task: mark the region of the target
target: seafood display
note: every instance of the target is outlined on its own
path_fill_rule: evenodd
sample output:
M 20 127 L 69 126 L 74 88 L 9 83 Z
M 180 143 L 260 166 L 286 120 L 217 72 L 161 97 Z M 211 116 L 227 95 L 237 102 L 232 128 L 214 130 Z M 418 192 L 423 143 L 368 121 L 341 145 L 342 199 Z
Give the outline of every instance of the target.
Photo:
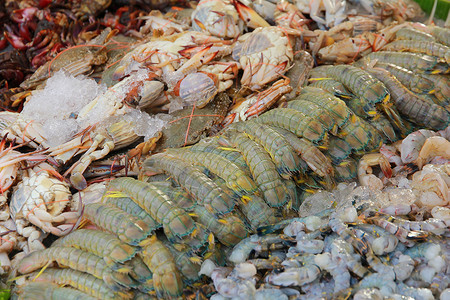
M 206 0 L 198 1 L 59 1 L 8 0 L 0 4 L 0 162 L 0 294 L 13 299 L 289 299 L 447 299 L 450 294 L 450 176 L 450 30 L 447 23 L 425 15 L 415 1 L 348 1 L 344 0 L 280 1 Z

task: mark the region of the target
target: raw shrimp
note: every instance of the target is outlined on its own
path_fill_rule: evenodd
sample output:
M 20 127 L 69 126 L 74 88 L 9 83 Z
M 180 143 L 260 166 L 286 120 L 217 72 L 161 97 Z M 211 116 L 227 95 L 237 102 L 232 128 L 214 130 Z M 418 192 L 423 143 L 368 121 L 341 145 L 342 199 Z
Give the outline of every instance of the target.
M 20 274 L 27 274 L 45 266 L 47 263 L 55 261 L 60 265 L 91 274 L 97 278 L 102 279 L 115 291 L 135 286 L 135 284 L 131 278 L 125 273 L 116 272 L 108 268 L 103 258 L 97 256 L 88 252 L 73 248 L 63 247 L 51 247 L 47 249 L 35 251 L 28 255 L 19 262 L 17 269 Z
M 71 288 L 61 287 L 55 284 L 45 283 L 31 282 L 19 288 L 17 292 L 20 296 L 19 298 L 23 299 L 27 299 L 58 300 L 56 299 L 79 300 L 84 299 L 88 300 L 92 300 L 97 299 L 79 291 Z
M 109 184 L 109 187 L 123 192 L 131 196 L 134 201 L 158 222 L 163 225 L 164 231 L 169 240 L 179 238 L 189 240 L 193 238 L 198 240 L 194 241 L 195 248 L 201 247 L 205 242 L 206 237 L 201 227 L 192 220 L 188 213 L 178 207 L 168 196 L 163 193 L 155 186 L 150 183 L 141 182 L 132 178 L 123 177 L 112 180 Z M 198 237 L 194 236 L 198 234 Z
M 83 217 L 85 217 L 97 226 L 116 235 L 120 240 L 131 245 L 137 245 L 151 233 L 151 231 L 147 224 L 133 216 L 111 205 L 99 203 L 91 203 L 86 205 L 85 205 Z
M 29 278 L 33 278 L 34 281 L 41 282 L 52 282 L 59 285 L 69 285 L 87 294 L 97 298 L 116 299 L 132 299 L 131 293 L 127 291 L 115 291 L 108 286 L 102 279 L 99 279 L 88 273 L 68 268 L 63 269 L 51 268 L 47 268 L 42 273 L 36 272 L 29 274 Z
M 261 251 L 265 248 L 267 248 L 272 244 L 281 243 L 291 245 L 295 242 L 295 239 L 285 235 L 271 234 L 263 236 L 253 235 L 244 239 L 235 245 L 229 257 L 230 261 L 236 264 L 241 263 L 247 260 L 250 254 L 253 250 L 257 251 Z
M 248 138 L 243 133 L 236 133 L 232 135 L 232 145 L 237 147 L 244 157 L 244 158 L 249 166 L 253 177 L 259 188 L 263 192 L 264 198 L 271 207 L 280 207 L 293 200 L 294 196 L 289 191 L 282 182 L 275 165 L 266 151 L 263 146 L 262 146 Z
M 225 214 L 232 211 L 234 207 L 234 203 L 231 198 L 222 191 L 213 181 L 190 164 L 170 155 L 163 153 L 158 153 L 145 160 L 144 165 L 144 169 L 153 172 L 156 170 L 158 172 L 163 171 L 171 175 L 178 183 L 182 187 L 186 190 L 200 203 L 215 213 L 219 215 Z
M 153 274 L 153 284 L 158 298 L 163 299 L 172 299 L 181 297 L 183 289 L 183 285 L 180 274 L 176 266 L 173 256 L 167 247 L 153 235 L 147 241 L 146 245 L 142 251 L 142 258 Z
M 269 153 L 277 167 L 279 173 L 287 175 L 289 177 L 292 172 L 298 171 L 301 167 L 299 158 L 295 151 L 285 138 L 269 126 L 250 121 L 238 123 L 232 128 L 245 133 L 252 139 L 264 147 Z
M 428 55 L 437 57 L 445 61 L 448 65 L 450 62 L 450 48 L 441 44 L 433 42 L 428 41 L 406 40 L 397 40 L 399 41 L 394 41 L 384 46 L 381 50 L 388 51 L 399 51 L 399 52 L 403 51 L 419 53 L 423 53 Z
M 114 235 L 99 230 L 79 229 L 55 241 L 51 246 L 72 247 L 90 252 L 104 259 L 108 266 L 111 267 L 116 263 L 122 263 L 128 260 L 134 256 L 138 250 L 138 249 L 127 244 L 121 241 Z
M 285 108 L 275 108 L 265 113 L 257 118 L 258 122 L 269 125 L 280 127 L 290 131 L 300 137 L 306 138 L 312 142 L 317 142 L 321 141 L 324 137 L 327 131 L 321 123 L 305 114 L 300 112 L 293 109 Z
M 188 149 L 170 149 L 165 152 L 171 155 L 176 156 L 184 160 L 197 165 L 202 165 L 216 175 L 222 178 L 226 182 L 228 187 L 240 194 L 246 194 L 255 192 L 257 190 L 257 186 L 251 178 L 245 174 L 245 172 L 236 165 L 225 158 L 217 154 L 207 152 L 189 151 L 189 147 Z

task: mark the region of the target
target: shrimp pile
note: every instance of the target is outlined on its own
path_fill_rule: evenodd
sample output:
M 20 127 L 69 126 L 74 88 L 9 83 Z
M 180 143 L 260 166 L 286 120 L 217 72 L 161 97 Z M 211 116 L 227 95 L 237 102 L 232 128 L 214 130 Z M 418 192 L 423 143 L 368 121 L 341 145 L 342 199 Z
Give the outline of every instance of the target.
M 0 48 L 29 40 L 25 46 L 46 59 L 31 77 L 14 79 L 15 89 L 0 77 L 0 102 L 4 100 L 5 111 L 0 111 L 0 236 L 0 272 L 20 299 L 32 294 L 58 298 L 63 293 L 75 297 L 116 299 L 175 298 L 347 298 L 411 297 L 425 299 L 447 294 L 447 256 L 450 111 L 449 98 L 450 45 L 448 28 L 409 21 L 423 14 L 414 2 L 320 0 L 274 3 L 270 1 L 206 0 L 198 2 L 156 1 L 78 1 L 75 18 L 83 18 L 83 25 L 89 13 L 103 19 L 100 23 L 89 18 L 90 29 L 73 28 L 85 43 L 64 49 L 51 41 L 43 36 L 14 38 L 34 32 L 42 20 L 64 22 L 64 13 L 52 15 L 53 2 L 29 0 L 6 3 L 19 30 L 6 25 L 5 40 L 0 33 Z M 0 68 L 0 75 L 12 76 L 8 65 Z M 103 12 L 108 7 L 117 14 Z M 364 16 L 353 15 L 364 10 Z

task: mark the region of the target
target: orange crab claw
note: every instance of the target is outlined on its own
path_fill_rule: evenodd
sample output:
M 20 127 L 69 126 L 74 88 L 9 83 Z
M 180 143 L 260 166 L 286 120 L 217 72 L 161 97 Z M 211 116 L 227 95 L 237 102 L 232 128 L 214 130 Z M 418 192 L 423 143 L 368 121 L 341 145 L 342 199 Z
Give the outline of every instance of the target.
M 249 27 L 254 29 L 260 27 L 268 27 L 271 25 L 268 23 L 257 13 L 255 11 L 238 0 L 233 0 L 233 4 L 235 7 L 240 17 L 247 25 Z
M 206 30 L 206 28 L 204 24 L 199 20 L 195 18 L 194 17 L 194 21 L 202 30 Z
M 233 123 L 237 115 L 237 113 L 233 113 L 228 115 L 227 115 L 222 122 L 221 125 L 223 128 L 227 127 Z

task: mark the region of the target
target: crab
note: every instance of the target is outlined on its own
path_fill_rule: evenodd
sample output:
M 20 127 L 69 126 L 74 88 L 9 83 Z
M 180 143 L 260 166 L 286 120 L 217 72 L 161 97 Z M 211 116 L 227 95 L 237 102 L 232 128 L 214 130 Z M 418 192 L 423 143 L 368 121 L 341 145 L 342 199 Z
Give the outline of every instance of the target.
M 223 38 L 235 38 L 241 34 L 242 34 L 244 22 L 240 19 L 237 11 L 231 1 L 225 0 L 203 0 L 205 1 L 200 1 L 195 10 L 191 16 L 193 30 L 207 32 L 212 35 Z
M 92 162 L 103 158 L 113 150 L 117 150 L 130 145 L 138 140 L 141 137 L 135 133 L 135 129 L 131 121 L 127 121 L 120 116 L 116 116 L 104 121 L 102 125 L 92 126 L 81 132 L 73 139 L 61 145 L 48 149 L 49 155 L 53 157 L 59 164 L 65 164 L 73 157 L 79 154 L 83 154 L 78 161 L 69 168 L 64 175 L 70 175 L 70 182 L 76 189 L 81 190 L 86 188 L 87 184 L 85 179 L 82 174 Z
M 301 12 L 296 5 L 292 4 L 287 1 L 281 1 L 277 3 L 276 9 L 274 13 L 275 23 L 279 26 L 286 28 L 290 28 L 300 30 L 309 30 L 306 24 L 310 22 Z
M 190 103 L 195 103 L 197 107 L 202 108 L 206 106 L 218 93 L 225 91 L 232 86 L 233 81 L 237 76 L 239 68 L 239 63 L 222 61 L 215 61 L 205 65 L 201 66 L 198 72 L 189 74 L 181 80 L 178 83 L 174 90 L 176 96 L 180 96 L 183 101 Z
M 15 186 L 11 197 L 10 206 L 11 217 L 15 224 L 18 234 L 27 238 L 28 251 L 44 248 L 41 241 L 46 232 L 59 236 L 65 235 L 72 230 L 80 215 L 80 211 L 69 211 L 65 212 L 66 206 L 70 203 L 72 195 L 70 191 L 69 186 L 58 174 L 55 169 L 46 163 L 42 163 L 23 171 L 21 182 Z
M 0 136 L 7 140 L 14 141 L 21 144 L 26 143 L 27 145 L 36 149 L 45 148 L 49 146 L 46 141 L 45 135 L 41 125 L 40 124 L 29 119 L 16 112 L 1 111 L 0 114 Z
M 174 73 L 184 65 L 188 63 L 177 75 L 181 73 L 186 76 L 192 68 L 188 69 L 187 65 L 192 66 L 192 62 L 202 59 L 205 64 L 217 55 L 219 50 L 215 45 L 219 45 L 223 49 L 224 42 L 222 39 L 208 35 L 204 33 L 192 31 L 187 31 L 182 33 L 160 38 L 138 46 L 124 56 L 119 63 L 113 75 L 114 80 L 120 79 L 139 69 L 150 67 L 157 75 L 162 77 L 167 83 L 175 85 L 180 78 L 172 79 Z M 187 62 L 192 59 L 191 63 Z
M 322 28 L 325 26 L 329 28 L 339 24 L 347 18 L 346 7 L 346 1 L 342 0 L 311 0 L 313 1 L 305 0 L 297 0 L 297 6 L 301 12 L 309 14 L 312 19 Z M 321 14 L 324 10 L 326 16 L 322 17 Z
M 239 40 L 233 51 L 233 58 L 238 59 L 244 71 L 241 81 L 242 85 L 253 90 L 258 90 L 268 83 L 281 77 L 290 67 L 294 56 L 292 45 L 288 35 L 302 35 L 301 31 L 290 29 L 275 27 L 256 28 L 253 32 L 242 36 Z
M 161 12 L 157 11 L 151 11 L 148 16 L 142 17 L 145 21 L 145 25 L 140 28 L 139 32 L 143 37 L 147 34 L 151 32 L 156 33 L 154 32 L 158 31 L 164 36 L 169 36 L 176 33 L 180 33 L 185 31 L 190 27 L 185 24 L 180 23 L 173 19 L 170 20 L 165 18 L 164 17 Z
M 64 68 L 66 72 L 68 72 L 74 76 L 91 73 L 95 66 L 100 65 L 106 62 L 108 58 L 107 54 L 106 43 L 114 34 L 109 27 L 98 36 L 90 41 L 85 45 L 73 47 L 66 49 L 61 52 L 53 59 L 40 66 L 32 76 L 23 82 L 22 82 L 20 86 L 25 89 L 33 89 L 43 83 L 54 73 Z
M 250 95 L 243 99 L 238 101 L 232 108 L 222 123 L 222 126 L 225 127 L 235 122 L 244 121 L 251 118 L 255 117 L 261 114 L 267 110 L 276 103 L 282 100 L 285 94 L 289 94 L 292 90 L 289 79 L 281 79 L 276 82 L 269 88 L 259 93 L 258 92 L 250 94 Z

